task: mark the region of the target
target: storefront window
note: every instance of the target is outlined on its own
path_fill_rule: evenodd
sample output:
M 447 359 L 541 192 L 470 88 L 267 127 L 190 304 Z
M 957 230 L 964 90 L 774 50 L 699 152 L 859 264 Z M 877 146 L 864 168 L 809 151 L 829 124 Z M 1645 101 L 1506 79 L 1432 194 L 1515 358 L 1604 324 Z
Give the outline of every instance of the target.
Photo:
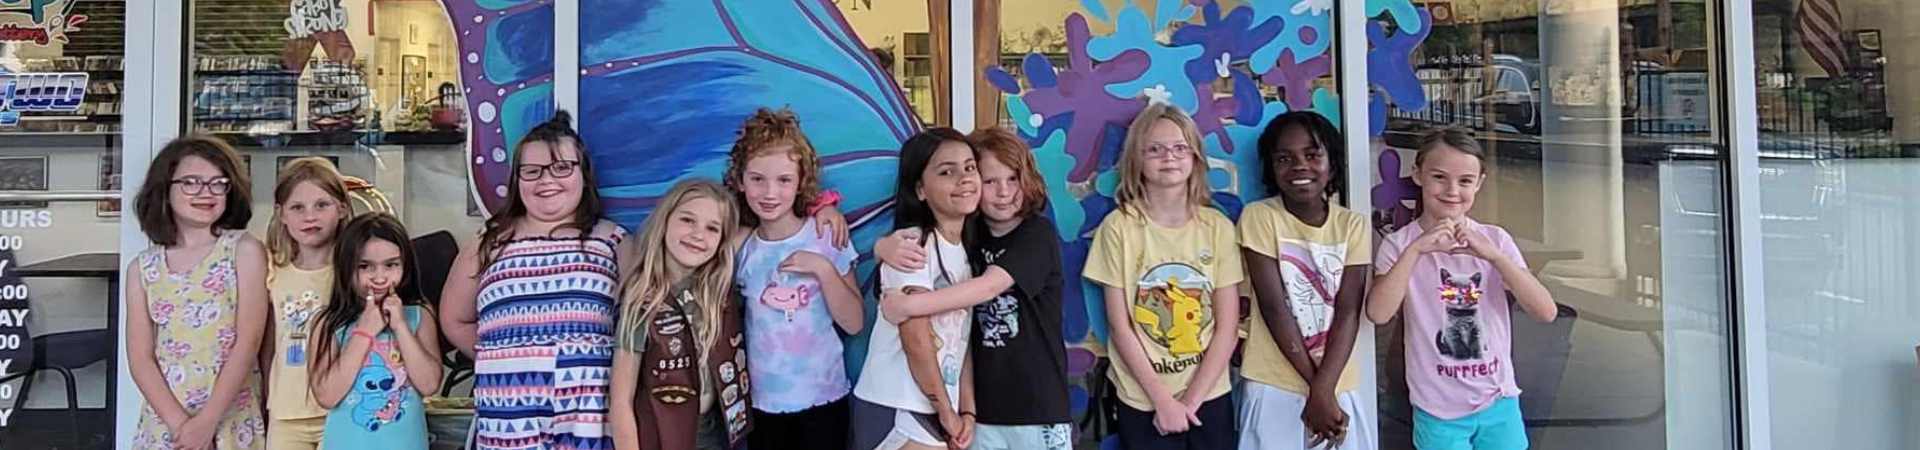
M 1712 62 L 1721 2 L 1697 0 L 1508 0 L 1429 2 L 1381 1 L 1368 29 L 1374 109 L 1387 117 L 1372 130 L 1379 174 L 1372 191 L 1376 228 L 1386 234 L 1413 223 L 1420 191 L 1411 176 L 1418 136 L 1443 125 L 1470 129 L 1485 150 L 1486 177 L 1470 217 L 1509 230 L 1528 265 L 1558 303 L 1555 322 L 1534 322 L 1514 308 L 1511 370 L 1522 393 L 1517 396 L 1534 449 L 1732 448 L 1728 272 L 1728 151 L 1725 71 Z M 1406 379 L 1437 368 L 1408 366 L 1408 346 L 1440 346 L 1440 336 L 1403 336 L 1404 319 L 1378 328 L 1382 447 L 1410 448 L 1415 413 Z
M 115 439 L 114 420 L 116 372 L 119 242 L 98 237 L 120 235 L 120 175 L 125 3 L 117 0 L 0 1 L 0 448 L 111 448 Z
M 1885 0 L 1760 0 L 1753 3 L 1758 115 L 1763 138 L 1760 145 L 1760 217 L 1764 249 L 1766 330 L 1774 448 L 1816 448 L 1900 449 L 1920 447 L 1920 431 L 1913 426 L 1920 401 L 1912 392 L 1920 380 L 1920 302 L 1912 293 L 1919 291 L 1920 241 L 1913 232 L 1920 225 L 1920 127 L 1920 96 L 1914 66 L 1920 59 L 1920 45 L 1909 46 L 1920 33 L 1919 14 L 1910 3 Z
M 1107 370 L 1118 365 L 1106 353 L 1109 332 L 1138 329 L 1139 324 L 1108 324 L 1100 287 L 1081 278 L 1094 231 L 1115 209 L 1116 164 L 1127 126 L 1152 102 L 1168 103 L 1191 115 L 1197 123 L 1212 184 L 1214 207 L 1236 220 L 1247 205 L 1270 197 L 1262 183 L 1257 141 L 1265 125 L 1282 113 L 1308 110 L 1340 123 L 1340 111 L 1333 80 L 1336 57 L 1332 2 L 1260 2 L 1110 1 L 1076 2 L 999 2 L 984 30 L 997 30 L 997 40 L 980 45 L 978 61 L 998 61 L 982 69 L 984 84 L 975 88 L 993 95 L 975 105 L 998 120 L 979 123 L 1013 129 L 1032 146 L 1049 191 L 1052 218 L 1058 229 L 1066 279 L 1063 342 L 1068 348 L 1077 432 L 1082 445 L 1118 445 L 1115 429 L 1102 412 L 1119 406 L 1108 390 Z M 1252 305 L 1242 302 L 1243 321 Z
M 253 183 L 254 216 L 248 231 L 264 240 L 271 219 L 275 182 L 282 167 L 295 158 L 317 156 L 331 160 L 348 179 L 355 212 L 386 211 L 398 216 L 417 240 L 437 252 L 454 243 L 470 246 L 483 222 L 485 199 L 475 195 L 473 178 L 488 176 L 469 143 L 484 142 L 497 146 L 551 112 L 551 63 L 530 69 L 524 63 L 526 43 L 494 44 L 476 36 L 496 36 L 501 27 L 543 22 L 546 39 L 551 37 L 551 11 L 488 11 L 466 2 L 446 2 L 456 7 L 474 7 L 458 21 L 441 2 L 344 0 L 198 0 L 187 2 L 192 24 L 187 86 L 188 128 L 224 139 L 240 150 Z M 438 443 L 463 443 L 471 413 L 471 362 L 445 343 L 447 370 L 443 391 L 427 400 L 430 426 Z M 450 261 L 422 260 L 421 273 L 447 274 Z M 499 107 L 535 103 L 508 116 Z M 425 287 L 430 300 L 438 297 L 437 285 Z M 550 39 L 537 50 L 550 59 Z

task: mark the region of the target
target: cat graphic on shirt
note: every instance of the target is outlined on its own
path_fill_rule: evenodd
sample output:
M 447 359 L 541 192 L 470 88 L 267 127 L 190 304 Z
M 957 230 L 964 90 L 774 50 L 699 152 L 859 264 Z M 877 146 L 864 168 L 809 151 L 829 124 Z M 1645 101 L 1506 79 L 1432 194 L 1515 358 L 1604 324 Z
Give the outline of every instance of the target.
M 1479 273 L 1468 275 L 1455 274 L 1443 268 L 1440 272 L 1439 298 L 1445 305 L 1447 313 L 1447 325 L 1436 333 L 1436 344 L 1440 354 L 1455 360 L 1477 360 L 1483 356 L 1485 349 L 1477 316 L 1479 303 L 1484 293 L 1482 286 L 1483 275 Z

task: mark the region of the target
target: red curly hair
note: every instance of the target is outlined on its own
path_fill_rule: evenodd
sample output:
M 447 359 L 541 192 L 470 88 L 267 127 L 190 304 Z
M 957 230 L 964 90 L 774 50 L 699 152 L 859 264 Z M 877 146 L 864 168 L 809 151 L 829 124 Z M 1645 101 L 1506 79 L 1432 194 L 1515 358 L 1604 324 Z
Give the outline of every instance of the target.
M 742 124 L 738 138 L 729 152 L 729 164 L 724 177 L 725 184 L 733 194 L 742 211 L 748 211 L 743 182 L 748 161 L 775 151 L 785 152 L 797 163 L 799 178 L 792 209 L 797 214 L 805 216 L 812 205 L 818 202 L 820 194 L 820 171 L 817 152 L 803 133 L 793 112 L 786 107 L 776 111 L 761 107 Z M 759 218 L 753 214 L 740 214 L 742 225 L 757 226 Z

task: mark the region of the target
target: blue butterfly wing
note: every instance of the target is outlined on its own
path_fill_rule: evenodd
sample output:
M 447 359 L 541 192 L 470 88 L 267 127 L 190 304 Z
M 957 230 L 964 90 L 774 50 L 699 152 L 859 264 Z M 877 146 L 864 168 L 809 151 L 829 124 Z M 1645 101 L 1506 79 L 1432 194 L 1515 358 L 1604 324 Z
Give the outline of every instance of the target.
M 758 108 L 792 108 L 821 159 L 824 187 L 838 190 L 846 197 L 840 208 L 855 224 L 855 242 L 869 243 L 891 227 L 887 206 L 893 194 L 893 176 L 899 144 L 920 130 L 920 123 L 890 76 L 878 64 L 830 0 L 766 1 L 582 0 L 580 129 L 596 165 L 597 183 L 613 220 L 636 228 L 673 183 L 687 177 L 721 178 L 727 164 L 727 155 L 742 122 Z M 857 370 L 865 345 L 850 343 L 849 366 Z
M 471 119 L 469 142 L 470 176 L 476 194 L 486 209 L 491 210 L 503 202 L 513 146 L 528 129 L 550 117 L 554 108 L 552 88 L 554 9 L 550 2 L 543 0 L 441 0 L 455 28 L 462 70 L 460 84 L 464 86 L 468 115 Z

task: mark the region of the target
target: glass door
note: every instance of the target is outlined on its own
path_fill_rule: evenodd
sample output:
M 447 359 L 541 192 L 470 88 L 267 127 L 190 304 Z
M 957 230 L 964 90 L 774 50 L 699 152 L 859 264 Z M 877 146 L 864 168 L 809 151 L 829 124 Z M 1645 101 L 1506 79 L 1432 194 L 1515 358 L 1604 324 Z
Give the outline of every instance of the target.
M 127 5 L 124 0 L 58 0 L 0 3 L 0 448 L 113 448 L 116 436 L 113 424 L 116 404 L 120 245 L 117 240 L 100 238 L 117 235 L 122 223 L 121 189 Z

